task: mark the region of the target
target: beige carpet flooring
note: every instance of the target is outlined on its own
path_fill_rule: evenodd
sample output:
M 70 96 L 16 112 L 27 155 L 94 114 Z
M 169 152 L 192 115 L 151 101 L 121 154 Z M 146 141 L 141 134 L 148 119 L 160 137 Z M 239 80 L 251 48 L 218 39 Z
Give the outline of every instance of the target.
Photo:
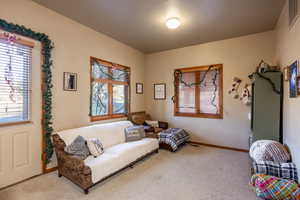
M 115 176 L 91 189 L 89 195 L 84 195 L 80 189 L 65 178 L 58 178 L 56 172 L 41 176 L 35 178 L 4 190 L 0 191 L 0 200 L 256 200 L 255 195 L 248 184 L 249 180 L 249 163 L 247 153 L 233 151 L 201 146 L 197 147 L 187 145 L 174 154 L 167 151 L 161 150 L 159 154 L 155 154 L 139 163 L 132 169 L 127 169 Z

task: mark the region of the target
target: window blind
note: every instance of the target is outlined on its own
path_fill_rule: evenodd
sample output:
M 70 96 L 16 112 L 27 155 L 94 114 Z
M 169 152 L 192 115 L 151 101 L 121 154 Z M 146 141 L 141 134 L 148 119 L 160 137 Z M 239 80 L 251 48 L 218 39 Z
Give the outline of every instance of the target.
M 30 119 L 30 105 L 31 83 L 31 73 L 32 49 L 31 47 L 15 43 L 2 39 L 0 39 L 0 124 L 5 123 L 9 123 L 27 121 Z
M 190 84 L 197 82 L 196 79 L 203 80 L 203 83 L 199 85 L 187 86 L 182 83 L 179 86 L 179 102 L 178 104 L 179 112 L 188 113 L 194 113 L 215 114 L 219 114 L 219 79 L 220 73 L 216 70 L 208 72 L 200 71 L 182 73 L 182 78 L 185 83 Z

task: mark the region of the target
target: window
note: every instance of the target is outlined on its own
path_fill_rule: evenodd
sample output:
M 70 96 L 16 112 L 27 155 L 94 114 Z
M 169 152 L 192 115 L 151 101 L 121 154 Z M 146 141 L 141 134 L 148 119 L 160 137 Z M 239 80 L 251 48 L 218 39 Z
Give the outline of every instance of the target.
M 130 68 L 92 57 L 91 58 L 91 102 L 90 111 L 91 121 L 95 121 L 116 118 L 125 117 L 129 111 L 129 92 L 130 72 Z
M 30 103 L 31 81 L 31 62 L 32 50 L 33 44 L 29 45 L 32 42 L 28 42 L 14 38 L 15 41 L 12 40 L 13 38 L 7 34 L 0 34 L 0 125 L 6 124 L 26 122 L 30 120 Z
M 175 72 L 175 103 L 174 112 L 175 116 L 197 117 L 208 118 L 223 118 L 223 94 L 222 66 L 220 63 L 219 65 L 205 66 L 188 68 L 176 69 Z

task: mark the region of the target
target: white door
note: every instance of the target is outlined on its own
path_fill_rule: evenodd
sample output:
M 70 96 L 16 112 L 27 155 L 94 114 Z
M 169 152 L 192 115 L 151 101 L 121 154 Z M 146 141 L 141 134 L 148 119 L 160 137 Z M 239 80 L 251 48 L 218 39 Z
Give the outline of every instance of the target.
M 42 100 L 41 93 L 41 47 L 40 43 L 23 37 L 24 40 L 34 42 L 34 46 L 31 53 L 17 45 L 19 49 L 11 49 L 13 56 L 3 55 L 3 48 L 9 48 L 0 41 L 0 188 L 10 185 L 31 177 L 42 173 L 41 148 L 42 141 L 41 128 L 41 104 Z M 8 73 L 7 62 L 12 63 Z M 31 70 L 26 71 L 26 65 L 31 66 Z M 31 58 L 25 54 L 32 54 Z M 15 90 L 15 94 L 11 93 L 11 90 Z M 7 79 L 11 79 L 10 84 Z M 25 80 L 31 81 L 31 84 Z M 28 121 L 26 124 L 22 121 Z M 27 71 L 29 76 L 26 77 Z M 27 118 L 25 116 L 29 113 Z M 16 118 L 14 122 L 14 117 Z

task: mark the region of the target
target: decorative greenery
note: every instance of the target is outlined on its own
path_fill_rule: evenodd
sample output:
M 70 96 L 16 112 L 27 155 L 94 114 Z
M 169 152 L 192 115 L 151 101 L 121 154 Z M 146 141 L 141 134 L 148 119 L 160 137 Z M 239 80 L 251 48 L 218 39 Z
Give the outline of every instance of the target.
M 52 92 L 51 90 L 53 86 L 52 83 L 52 74 L 51 69 L 52 63 L 51 56 L 51 52 L 54 46 L 52 42 L 47 35 L 43 33 L 35 32 L 32 30 L 27 28 L 22 25 L 18 25 L 11 23 L 9 23 L 4 20 L 0 19 L 0 29 L 12 33 L 18 34 L 23 36 L 28 37 L 41 42 L 42 44 L 42 50 L 43 60 L 42 69 L 43 75 L 42 79 L 43 89 L 43 104 L 42 108 L 43 110 L 42 114 L 43 124 L 43 135 L 45 143 L 44 153 L 45 155 L 45 164 L 49 163 L 53 154 L 53 145 L 51 139 L 51 135 L 53 131 L 52 124 Z
M 272 87 L 273 91 L 279 95 L 283 94 L 282 93 L 281 89 L 277 89 L 275 83 L 269 78 L 263 75 L 263 74 L 259 72 L 255 72 L 253 73 L 248 77 L 251 79 L 253 79 L 253 75 L 257 74 L 258 76 L 262 78 L 268 82 L 269 82 L 269 83 Z M 270 72 L 279 72 L 277 71 L 267 71 Z
M 204 85 L 205 87 L 205 82 L 208 72 L 212 71 L 216 72 L 215 73 L 212 79 L 212 82 L 214 86 L 214 91 L 213 96 L 210 102 L 211 105 L 218 109 L 218 107 L 215 102 L 216 100 L 218 86 L 217 85 L 217 78 L 219 73 L 218 69 L 211 69 L 215 66 L 212 65 L 208 67 L 208 68 L 204 73 L 203 77 L 202 78 L 199 82 L 194 82 L 188 83 L 183 79 L 183 75 L 182 71 L 178 70 L 175 70 L 174 73 L 174 83 L 175 91 L 178 91 L 178 86 L 177 81 L 182 84 L 186 87 L 190 87 L 190 88 L 194 86 L 199 85 L 199 86 Z M 175 97 L 179 94 L 175 94 L 172 98 L 173 103 L 175 103 Z

